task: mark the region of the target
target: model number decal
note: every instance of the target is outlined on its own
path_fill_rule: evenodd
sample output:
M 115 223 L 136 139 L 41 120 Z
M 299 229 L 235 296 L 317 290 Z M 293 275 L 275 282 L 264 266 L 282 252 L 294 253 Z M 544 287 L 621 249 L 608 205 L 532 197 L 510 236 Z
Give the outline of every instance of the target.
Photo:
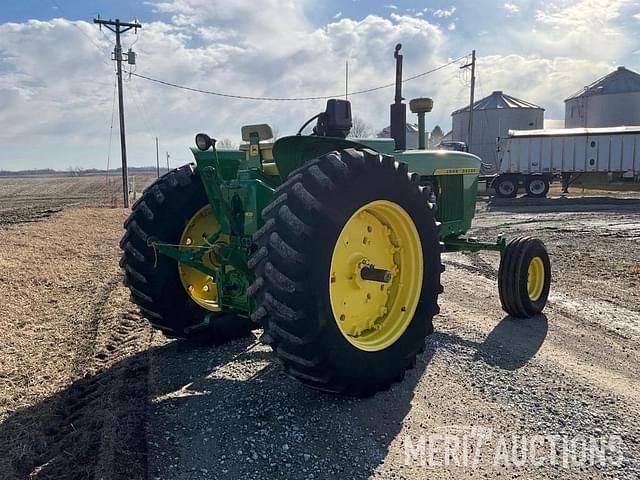
M 469 174 L 477 174 L 481 172 L 479 168 L 468 167 L 470 168 L 439 168 L 434 170 L 434 175 L 448 175 Z

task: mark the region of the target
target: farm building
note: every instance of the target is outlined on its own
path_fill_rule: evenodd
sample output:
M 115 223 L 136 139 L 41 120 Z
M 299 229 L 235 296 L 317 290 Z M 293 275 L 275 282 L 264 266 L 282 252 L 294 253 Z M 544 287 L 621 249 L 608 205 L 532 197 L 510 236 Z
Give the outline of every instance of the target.
M 418 128 L 417 124 L 406 123 L 406 149 L 418 149 Z M 390 126 L 387 126 L 375 135 L 379 138 L 390 138 Z M 428 139 L 428 134 L 427 132 L 426 137 L 425 141 L 429 140 Z
M 565 100 L 565 128 L 590 127 L 607 127 L 640 125 L 640 74 L 620 66 L 616 70 L 588 85 Z
M 495 91 L 490 95 L 474 103 L 473 108 L 472 142 L 468 151 L 479 156 L 485 164 L 496 165 L 497 159 L 496 144 L 497 138 L 506 136 L 510 129 L 522 130 L 529 129 L 539 129 L 543 127 L 543 121 L 544 109 L 537 105 L 506 94 L 501 91 Z M 451 141 L 468 142 L 469 107 L 467 106 L 452 112 L 452 124 Z

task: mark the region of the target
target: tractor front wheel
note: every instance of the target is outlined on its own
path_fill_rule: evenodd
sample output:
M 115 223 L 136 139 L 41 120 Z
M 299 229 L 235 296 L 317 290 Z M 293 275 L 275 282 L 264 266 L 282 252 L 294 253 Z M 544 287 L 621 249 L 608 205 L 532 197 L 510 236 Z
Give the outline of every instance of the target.
M 511 316 L 521 318 L 527 318 L 541 313 L 545 306 L 549 294 L 551 279 L 551 269 L 549 257 L 543 242 L 537 239 L 522 236 L 511 241 L 507 246 L 501 257 L 498 275 L 498 286 L 502 308 Z
M 286 182 L 277 189 L 272 203 L 263 212 L 265 226 L 255 234 L 256 251 L 249 263 L 257 278 L 248 293 L 256 298 L 254 318 L 264 326 L 266 339 L 290 375 L 313 388 L 347 395 L 366 396 L 387 388 L 415 363 L 415 357 L 424 347 L 425 336 L 433 331 L 432 318 L 438 312 L 437 297 L 441 291 L 440 276 L 443 267 L 440 260 L 441 246 L 427 190 L 420 186 L 420 176 L 408 174 L 406 165 L 371 150 L 346 149 L 328 154 L 306 164 L 291 174 Z
M 199 246 L 220 227 L 209 204 L 198 172 L 194 165 L 188 164 L 166 174 L 151 185 L 134 205 L 130 216 L 124 225 L 126 231 L 120 243 L 123 253 L 120 264 L 124 272 L 124 280 L 131 293 L 131 299 L 153 326 L 172 338 L 188 339 L 197 343 L 219 343 L 249 334 L 252 325 L 249 318 L 223 311 L 217 300 L 217 286 L 213 278 L 197 270 L 178 263 L 174 260 L 158 253 L 149 244 L 149 239 L 156 239 L 165 243 Z

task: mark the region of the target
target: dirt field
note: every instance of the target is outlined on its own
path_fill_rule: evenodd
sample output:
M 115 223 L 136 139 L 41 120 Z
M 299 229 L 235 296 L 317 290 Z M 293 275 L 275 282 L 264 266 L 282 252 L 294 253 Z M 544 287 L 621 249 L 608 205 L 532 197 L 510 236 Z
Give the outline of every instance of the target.
M 541 236 L 550 251 L 554 274 L 551 298 L 544 315 L 525 321 L 513 320 L 501 311 L 496 286 L 497 254 L 447 255 L 440 315 L 415 368 L 389 391 L 365 400 L 343 399 L 311 391 L 286 377 L 267 349 L 252 337 L 219 347 L 197 348 L 170 341 L 151 331 L 130 303 L 118 269 L 118 243 L 125 214 L 122 209 L 70 206 L 65 201 L 35 201 L 37 208 L 64 207 L 45 215 L 30 215 L 28 201 L 22 213 L 0 208 L 0 346 L 0 478 L 234 479 L 245 478 L 409 478 L 605 478 L 638 479 L 640 473 L 640 201 L 614 197 L 480 202 L 474 235 L 491 239 L 498 233 Z M 611 438 L 603 465 L 579 462 L 562 466 L 562 438 Z M 510 453 L 516 437 L 545 436 L 538 446 L 547 459 L 539 464 L 495 461 L 499 445 L 505 438 Z M 442 444 L 430 460 L 430 441 L 454 435 L 472 438 L 470 463 L 455 464 L 463 450 L 450 451 L 447 464 Z M 426 437 L 424 456 L 418 446 Z
M 122 193 L 121 178 L 117 176 L 106 177 L 97 175 L 76 177 L 70 176 L 34 176 L 0 177 L 0 225 L 37 221 L 59 211 L 65 207 L 107 206 L 111 207 L 122 206 Z M 129 177 L 129 189 L 134 197 L 133 192 L 140 192 L 155 178 L 147 176 Z

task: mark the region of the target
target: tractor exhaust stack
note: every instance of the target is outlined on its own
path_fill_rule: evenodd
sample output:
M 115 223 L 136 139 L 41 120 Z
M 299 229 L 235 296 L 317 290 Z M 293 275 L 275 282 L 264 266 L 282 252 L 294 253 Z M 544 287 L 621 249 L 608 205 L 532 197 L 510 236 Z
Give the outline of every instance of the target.
M 390 107 L 390 136 L 395 140 L 395 150 L 406 150 L 406 104 L 402 103 L 403 98 L 402 95 L 402 77 L 403 55 L 399 53 L 402 46 L 399 42 L 395 48 L 394 57 L 396 60 L 395 97 L 395 101 Z

